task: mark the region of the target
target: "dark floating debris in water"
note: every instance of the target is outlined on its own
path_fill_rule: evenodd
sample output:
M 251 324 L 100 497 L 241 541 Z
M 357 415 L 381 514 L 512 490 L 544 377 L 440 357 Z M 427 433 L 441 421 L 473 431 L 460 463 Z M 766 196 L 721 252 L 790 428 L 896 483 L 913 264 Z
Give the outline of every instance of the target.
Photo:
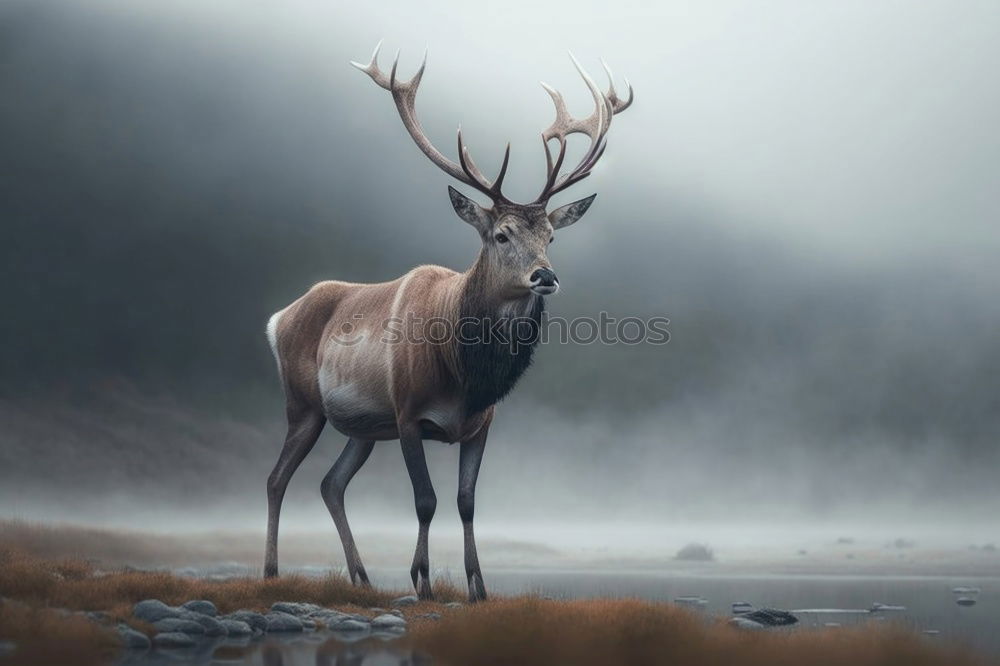
M 791 613 L 783 610 L 764 608 L 740 616 L 740 619 L 744 619 L 752 621 L 764 626 L 788 626 L 798 623 L 798 618 Z
M 975 598 L 963 596 L 956 599 L 956 604 L 967 607 L 974 606 L 977 602 Z

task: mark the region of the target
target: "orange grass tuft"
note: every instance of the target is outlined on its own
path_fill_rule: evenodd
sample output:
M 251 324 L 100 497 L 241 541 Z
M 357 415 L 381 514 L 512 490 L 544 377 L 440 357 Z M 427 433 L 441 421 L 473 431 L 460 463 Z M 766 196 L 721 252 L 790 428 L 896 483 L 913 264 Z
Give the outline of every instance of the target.
M 623 664 L 632 666 L 657 665 L 701 666 L 725 664 L 783 666 L 969 666 L 982 663 L 966 651 L 953 647 L 933 646 L 911 632 L 891 627 L 863 627 L 848 629 L 801 630 L 792 632 L 747 632 L 670 605 L 631 600 L 544 601 L 533 597 L 499 600 L 447 613 L 439 622 L 423 622 L 413 625 L 406 639 L 411 646 L 433 657 L 436 663 L 454 666 L 477 666 L 574 664 L 578 666 Z

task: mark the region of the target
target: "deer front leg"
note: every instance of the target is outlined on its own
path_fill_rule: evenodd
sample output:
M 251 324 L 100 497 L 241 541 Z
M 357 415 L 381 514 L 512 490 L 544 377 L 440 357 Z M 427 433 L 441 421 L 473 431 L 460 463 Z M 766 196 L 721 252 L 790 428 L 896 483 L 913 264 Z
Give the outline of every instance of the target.
M 411 577 L 415 589 L 420 599 L 433 599 L 429 578 L 428 536 L 430 523 L 436 510 L 436 497 L 427 468 L 423 444 L 418 423 L 399 428 L 402 452 L 413 487 L 415 507 L 419 525 L 417 543 L 411 569 Z
M 347 485 L 369 457 L 374 447 L 374 441 L 351 438 L 336 462 L 321 483 L 321 493 L 336 526 L 343 546 L 350 579 L 354 584 L 369 585 L 369 580 L 356 546 L 347 518 L 344 506 L 344 498 Z
M 472 439 L 461 442 L 458 499 L 458 508 L 463 525 L 464 537 L 464 560 L 467 577 L 470 603 L 486 600 L 486 593 L 477 553 L 473 525 L 476 485 L 489 427 L 487 423 Z

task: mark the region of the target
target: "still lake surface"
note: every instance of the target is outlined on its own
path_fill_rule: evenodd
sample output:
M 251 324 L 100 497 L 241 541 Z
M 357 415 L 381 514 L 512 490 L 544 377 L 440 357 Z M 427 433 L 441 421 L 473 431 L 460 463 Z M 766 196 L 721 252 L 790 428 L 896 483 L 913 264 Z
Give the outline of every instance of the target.
M 563 599 L 598 597 L 632 597 L 667 602 L 683 597 L 697 597 L 705 601 L 694 606 L 699 612 L 725 617 L 730 616 L 733 602 L 748 602 L 757 608 L 820 611 L 797 613 L 802 627 L 821 627 L 831 622 L 844 626 L 864 622 L 896 621 L 924 633 L 927 641 L 960 641 L 985 654 L 1000 657 L 1000 583 L 999 577 L 799 575 L 658 572 L 647 570 L 624 571 L 592 570 L 544 570 L 500 569 L 486 572 L 490 591 L 507 595 L 529 593 Z M 269 666 L 373 666 L 429 663 L 419 656 L 396 649 L 387 637 L 368 637 L 352 643 L 351 638 L 321 631 L 289 637 L 269 636 L 261 640 L 208 642 L 188 651 L 151 652 L 126 658 L 122 663 L 131 666 L 164 666 L 168 664 L 237 664 Z M 409 584 L 407 571 L 400 569 L 369 569 L 374 581 L 383 586 L 405 589 Z M 875 604 L 902 606 L 906 609 L 863 614 Z M 964 595 L 953 593 L 955 587 L 980 588 L 980 593 Z M 975 598 L 975 606 L 962 606 L 955 602 L 961 595 Z

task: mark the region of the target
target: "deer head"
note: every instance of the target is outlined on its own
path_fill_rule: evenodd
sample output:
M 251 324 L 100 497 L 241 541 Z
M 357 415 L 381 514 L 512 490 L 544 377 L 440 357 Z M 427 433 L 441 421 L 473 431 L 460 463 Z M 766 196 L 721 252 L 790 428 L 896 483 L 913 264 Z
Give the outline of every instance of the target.
M 510 148 L 508 143 L 498 176 L 492 182 L 485 178 L 472 159 L 459 127 L 457 136 L 459 163 L 450 160 L 434 147 L 424 132 L 415 113 L 415 98 L 426 64 L 426 55 L 418 71 L 409 81 L 404 82 L 397 79 L 398 51 L 388 77 L 377 65 L 381 41 L 367 66 L 356 62 L 350 63 L 367 74 L 381 87 L 390 91 L 404 126 L 423 153 L 448 175 L 486 195 L 494 204 L 487 209 L 450 186 L 448 190 L 452 205 L 459 217 L 478 230 L 483 244 L 480 260 L 491 274 L 491 283 L 507 296 L 516 297 L 529 293 L 548 295 L 558 291 L 559 284 L 545 253 L 555 231 L 571 225 L 582 217 L 595 199 L 596 194 L 547 212 L 549 198 L 588 176 L 603 154 L 612 118 L 633 103 L 633 90 L 626 80 L 628 98 L 622 101 L 616 93 L 611 70 L 604 64 L 609 80 L 608 93 L 602 92 L 571 54 L 572 61 L 593 96 L 595 108 L 590 117 L 579 119 L 570 116 L 561 93 L 542 82 L 555 104 L 556 120 L 541 134 L 547 162 L 546 181 L 540 195 L 530 203 L 515 203 L 503 195 L 501 189 L 508 167 Z M 567 172 L 562 171 L 569 134 L 583 133 L 590 138 L 589 148 L 576 166 Z M 550 146 L 552 140 L 558 141 L 558 152 L 554 160 Z

